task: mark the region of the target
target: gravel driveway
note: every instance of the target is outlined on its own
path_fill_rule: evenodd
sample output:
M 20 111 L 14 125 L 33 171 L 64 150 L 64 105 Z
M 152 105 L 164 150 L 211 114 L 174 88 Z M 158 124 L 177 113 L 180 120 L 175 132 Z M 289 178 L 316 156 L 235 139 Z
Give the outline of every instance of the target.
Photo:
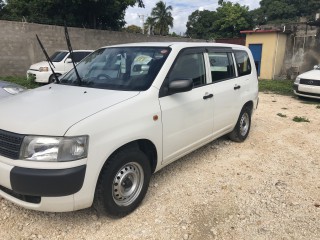
M 141 206 L 132 214 L 122 219 L 113 219 L 97 215 L 93 208 L 71 213 L 46 213 L 31 211 L 21 208 L 3 199 L 0 200 L 1 207 L 0 216 L 0 239 L 131 239 L 237 239 L 320 239 L 320 110 L 315 104 L 304 104 L 297 98 L 261 93 L 258 110 L 254 113 L 251 131 L 248 139 L 243 143 L 234 143 L 224 138 L 220 138 L 161 170 L 152 177 L 148 193 Z M 291 119 L 296 116 L 309 118 L 310 122 L 297 123 Z M 279 117 L 277 113 L 281 113 L 288 117 Z

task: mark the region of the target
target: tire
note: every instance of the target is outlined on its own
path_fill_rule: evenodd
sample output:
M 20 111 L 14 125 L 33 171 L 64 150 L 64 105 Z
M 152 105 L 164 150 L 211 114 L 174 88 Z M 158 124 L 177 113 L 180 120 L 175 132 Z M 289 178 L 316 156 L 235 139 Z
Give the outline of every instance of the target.
M 55 78 L 53 74 L 49 77 L 48 82 L 48 84 L 55 82 Z M 58 78 L 61 74 L 56 73 L 56 75 Z
M 110 157 L 103 168 L 99 178 L 95 194 L 94 207 L 99 213 L 103 212 L 112 217 L 122 217 L 134 211 L 139 205 L 143 199 L 148 189 L 151 173 L 150 163 L 147 157 L 143 152 L 136 148 L 126 148 L 117 152 Z
M 251 125 L 251 111 L 248 107 L 244 107 L 241 111 L 237 122 L 235 127 L 231 133 L 229 133 L 229 137 L 232 141 L 239 142 L 243 142 L 247 137 L 249 133 Z

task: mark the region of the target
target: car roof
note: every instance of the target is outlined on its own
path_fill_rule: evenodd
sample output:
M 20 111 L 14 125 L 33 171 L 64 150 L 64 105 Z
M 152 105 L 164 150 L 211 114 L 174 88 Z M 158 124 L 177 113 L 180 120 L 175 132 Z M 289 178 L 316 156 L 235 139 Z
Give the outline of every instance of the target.
M 95 50 L 73 50 L 73 52 L 92 52 Z M 58 50 L 55 52 L 70 52 L 67 50 Z
M 168 47 L 180 49 L 182 48 L 197 47 L 227 47 L 241 49 L 246 49 L 246 47 L 240 45 L 230 44 L 219 43 L 205 42 L 141 42 L 137 43 L 131 43 L 106 46 L 102 48 L 119 47 Z

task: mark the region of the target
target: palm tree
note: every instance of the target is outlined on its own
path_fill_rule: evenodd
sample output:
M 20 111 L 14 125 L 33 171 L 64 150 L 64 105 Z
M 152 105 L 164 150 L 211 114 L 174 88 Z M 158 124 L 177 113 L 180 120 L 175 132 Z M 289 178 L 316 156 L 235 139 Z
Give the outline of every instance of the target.
M 169 27 L 173 28 L 173 18 L 171 13 L 172 9 L 172 6 L 167 6 L 165 5 L 167 4 L 160 0 L 152 10 L 151 15 L 149 22 L 153 24 L 153 26 L 155 33 L 162 35 L 167 35 L 169 32 Z

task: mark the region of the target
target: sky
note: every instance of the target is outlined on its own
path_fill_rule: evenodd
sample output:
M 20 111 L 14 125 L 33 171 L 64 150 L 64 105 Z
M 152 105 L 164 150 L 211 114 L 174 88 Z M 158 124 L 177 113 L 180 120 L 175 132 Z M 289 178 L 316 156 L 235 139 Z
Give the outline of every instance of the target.
M 163 0 L 167 6 L 171 5 L 173 9 L 172 14 L 174 21 L 174 25 L 170 32 L 174 32 L 180 35 L 184 34 L 186 31 L 186 24 L 188 20 L 188 16 L 193 12 L 197 10 L 207 10 L 214 11 L 218 6 L 218 0 Z M 136 25 L 142 27 L 142 14 L 145 20 L 150 14 L 152 9 L 156 4 L 160 0 L 143 0 L 144 4 L 145 4 L 145 8 L 131 7 L 127 9 L 125 17 L 125 21 L 128 22 L 126 26 L 131 25 Z M 249 6 L 250 10 L 254 9 L 259 7 L 259 2 L 261 1 L 255 0 L 228 0 L 234 3 L 240 3 L 238 4 Z

